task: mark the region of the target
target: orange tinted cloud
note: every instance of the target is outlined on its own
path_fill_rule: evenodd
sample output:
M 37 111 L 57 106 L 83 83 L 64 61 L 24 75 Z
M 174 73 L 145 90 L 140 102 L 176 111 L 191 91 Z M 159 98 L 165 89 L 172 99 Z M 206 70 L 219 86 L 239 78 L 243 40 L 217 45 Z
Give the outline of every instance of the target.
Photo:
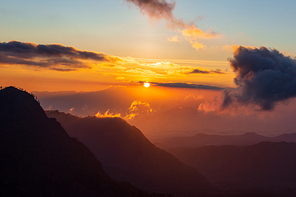
M 102 113 L 101 115 L 100 110 L 95 116 L 99 118 L 104 118 L 109 117 L 110 118 L 117 117 L 121 117 L 121 114 L 119 113 L 115 114 L 108 112 L 111 110 L 108 109 L 103 115 Z
M 232 46 L 230 45 L 224 45 L 222 48 L 222 50 L 230 52 L 232 51 Z
M 185 29 L 184 33 L 182 32 L 184 36 L 191 35 L 200 37 L 201 36 L 208 38 L 210 38 L 210 36 L 214 37 L 220 35 L 212 30 L 207 33 L 204 32 L 195 26 L 193 21 L 191 21 L 187 23 L 184 22 L 182 18 L 179 18 L 179 19 L 174 16 L 173 11 L 176 5 L 175 0 L 170 3 L 165 0 L 124 0 L 135 5 L 139 8 L 142 14 L 147 15 L 150 19 L 155 20 L 165 19 L 169 28 L 179 29 Z
M 140 10 L 142 14 L 147 15 L 152 20 L 156 20 L 165 19 L 167 23 L 167 27 L 175 29 L 182 29 L 182 35 L 187 38 L 190 43 L 191 43 L 193 48 L 197 50 L 206 48 L 206 45 L 200 43 L 192 40 L 201 39 L 210 39 L 217 38 L 222 35 L 212 30 L 206 32 L 202 30 L 192 21 L 185 23 L 182 18 L 176 18 L 173 13 L 176 4 L 174 0 L 170 3 L 165 0 L 126 0 L 127 2 L 132 3 L 137 6 Z M 180 42 L 178 36 L 173 36 L 167 39 L 171 42 Z
M 168 38 L 169 42 L 180 42 L 179 37 L 178 35 L 174 35 L 176 36 L 172 36 Z
M 134 100 L 128 110 L 126 117 L 128 119 L 133 119 L 135 116 L 143 114 L 148 114 L 153 112 L 152 108 L 151 108 L 149 103 L 136 100 L 135 102 Z
M 191 98 L 195 100 L 199 100 L 204 98 L 204 95 L 200 95 L 196 96 L 192 94 L 187 95 L 184 99 L 186 100 L 189 99 L 191 99 Z
M 190 43 L 193 45 L 191 46 L 197 50 L 202 49 L 206 47 L 206 45 L 204 45 L 198 42 L 195 42 L 191 41 Z
M 209 32 L 205 32 L 199 28 L 198 28 L 193 25 L 192 26 L 187 28 L 187 29 L 182 30 L 182 34 L 186 37 L 189 37 L 193 39 L 207 39 L 216 38 L 220 36 L 220 34 L 211 30 Z
M 126 72 L 133 74 L 140 74 L 146 76 L 144 75 L 152 76 L 156 76 L 154 77 L 159 76 L 163 76 L 163 74 L 158 73 L 151 70 L 138 68 L 134 68 L 136 69 L 130 69 L 123 71 Z
M 235 54 L 241 46 L 239 45 L 226 45 L 222 47 L 222 50 L 227 51 L 233 52 Z M 254 46 L 244 46 L 244 48 L 251 49 L 256 49 L 256 47 Z
M 211 39 L 218 38 L 222 35 L 218 33 L 211 30 L 207 32 L 204 31 L 194 25 L 192 25 L 189 27 L 188 25 L 186 29 L 182 30 L 182 35 L 186 37 L 189 42 L 191 43 L 192 47 L 196 49 L 197 50 L 206 48 L 206 45 L 200 44 L 202 43 L 195 41 L 198 39 Z

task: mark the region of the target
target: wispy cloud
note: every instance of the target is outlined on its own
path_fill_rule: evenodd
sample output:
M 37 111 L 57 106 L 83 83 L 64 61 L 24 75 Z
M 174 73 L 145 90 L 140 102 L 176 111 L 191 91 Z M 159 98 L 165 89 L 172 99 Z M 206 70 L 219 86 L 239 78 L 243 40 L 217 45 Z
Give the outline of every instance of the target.
M 194 43 L 193 40 L 200 39 L 208 39 L 217 38 L 222 35 L 212 30 L 206 32 L 202 30 L 192 21 L 188 22 L 184 22 L 183 18 L 176 18 L 173 12 L 176 5 L 175 1 L 168 2 L 165 0 L 125 0 L 126 2 L 131 3 L 138 7 L 141 13 L 148 16 L 150 20 L 156 20 L 165 19 L 167 23 L 167 28 L 178 29 L 182 29 L 182 35 L 188 38 L 190 43 L 191 43 L 193 48 L 198 49 L 202 49 L 207 46 L 196 41 Z M 178 42 L 179 39 L 176 37 L 171 37 L 168 41 L 174 42 Z
M 193 48 L 195 48 L 197 50 L 206 48 L 206 45 L 204 45 L 196 41 L 190 41 L 191 44 Z
M 220 69 L 212 70 L 207 70 L 195 69 L 191 71 L 186 74 L 226 74 L 226 73 L 221 71 Z
M 198 84 L 186 83 L 163 83 L 153 82 L 149 82 L 155 86 L 169 87 L 176 88 L 184 88 L 197 89 L 201 89 L 216 90 L 220 90 L 225 89 L 220 87 L 215 86 L 211 86 Z
M 196 96 L 192 94 L 187 95 L 184 99 L 187 100 L 191 99 L 198 100 L 205 98 L 204 97 L 204 95 L 200 95 Z
M 193 25 L 191 27 L 187 27 L 187 29 L 182 30 L 182 34 L 186 37 L 188 37 L 194 39 L 206 39 L 217 38 L 222 35 L 218 33 L 213 31 L 214 30 L 211 30 L 207 32 L 205 32 L 199 28 L 198 28 Z
M 125 72 L 134 74 L 138 74 L 146 76 L 155 76 L 153 77 L 159 76 L 163 76 L 163 74 L 159 73 L 153 71 L 148 69 L 135 68 L 133 69 L 128 69 L 123 72 Z
M 137 81 L 149 77 L 151 81 L 157 81 L 162 77 L 169 78 L 175 82 L 174 78 L 191 77 L 187 75 L 200 74 L 222 74 L 221 70 L 210 70 L 193 66 L 192 64 L 208 66 L 209 62 L 200 61 L 196 62 L 174 63 L 167 61 L 162 61 L 132 58 L 128 57 L 125 58 L 113 56 L 108 54 L 89 51 L 80 50 L 73 47 L 69 47 L 59 44 L 40 44 L 25 42 L 12 41 L 7 43 L 0 43 L 0 65 L 6 67 L 10 65 L 21 65 L 17 67 L 13 66 L 12 68 L 17 69 L 28 66 L 43 69 L 36 69 L 37 71 L 50 70 L 60 72 L 81 71 L 94 74 L 98 73 L 106 78 L 114 80 L 115 79 L 127 82 Z M 220 66 L 222 62 L 210 62 L 211 68 L 214 65 Z
M 221 37 L 221 34 L 218 33 L 211 30 L 207 32 L 204 31 L 194 25 L 187 27 L 187 29 L 182 30 L 182 35 L 186 37 L 189 42 L 191 43 L 192 47 L 196 49 L 197 50 L 206 48 L 207 46 L 200 43 L 201 42 L 196 40 L 212 39 Z
M 169 42 L 180 42 L 179 37 L 178 35 L 174 35 L 176 36 L 172 36 L 168 38 Z

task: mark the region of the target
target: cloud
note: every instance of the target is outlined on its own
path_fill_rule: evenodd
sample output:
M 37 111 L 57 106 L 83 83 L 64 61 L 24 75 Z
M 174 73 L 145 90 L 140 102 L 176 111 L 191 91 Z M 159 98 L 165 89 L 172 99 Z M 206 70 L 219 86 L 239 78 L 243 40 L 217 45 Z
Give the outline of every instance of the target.
M 186 74 L 226 74 L 220 70 L 221 69 L 211 70 L 207 70 L 195 69 L 191 71 Z
M 117 64 L 129 65 L 129 68 L 121 69 L 121 72 L 144 75 L 149 76 L 159 77 L 168 76 L 185 76 L 189 74 L 196 74 L 197 72 L 190 66 L 184 66 L 170 62 L 146 62 L 132 58 L 122 58 L 122 62 Z M 208 74 L 224 74 L 221 70 L 217 69 L 209 71 L 208 70 Z M 207 71 L 206 69 L 201 69 L 199 70 L 206 71 Z
M 197 50 L 206 48 L 206 45 L 200 44 L 202 43 L 195 41 L 198 39 L 210 39 L 217 38 L 221 37 L 221 34 L 218 33 L 211 30 L 207 32 L 205 32 L 199 28 L 194 25 L 192 25 L 189 27 L 188 25 L 186 29 L 182 30 L 182 35 L 186 37 L 189 42 L 191 43 L 192 47 L 196 49 Z
M 133 74 L 138 74 L 146 76 L 156 76 L 154 77 L 159 76 L 163 76 L 163 74 L 158 73 L 151 70 L 138 68 L 134 68 L 136 69 L 130 69 L 123 71 L 125 72 Z
M 125 0 L 126 2 L 131 3 L 138 7 L 142 14 L 147 15 L 152 20 L 156 20 L 165 19 L 167 23 L 167 27 L 175 29 L 182 29 L 182 35 L 188 38 L 190 43 L 191 43 L 193 48 L 198 49 L 202 49 L 206 47 L 206 46 L 198 42 L 192 40 L 199 39 L 208 39 L 217 38 L 222 35 L 212 30 L 205 32 L 202 30 L 192 21 L 185 23 L 183 19 L 178 19 L 174 16 L 173 11 L 176 5 L 175 1 L 171 1 L 170 3 L 165 0 Z M 176 36 L 168 38 L 170 42 L 178 42 L 179 40 Z
M 152 108 L 151 108 L 149 103 L 136 100 L 135 102 L 134 100 L 127 111 L 126 117 L 125 118 L 129 119 L 133 119 L 135 117 L 139 115 L 148 114 L 153 112 Z
M 137 6 L 140 10 L 142 14 L 147 15 L 152 20 L 156 20 L 165 19 L 167 22 L 167 26 L 170 28 L 183 28 L 187 26 L 183 21 L 182 19 L 176 19 L 174 15 L 173 16 L 173 11 L 175 7 L 176 4 L 174 0 L 170 3 L 165 0 L 125 0 L 126 2 L 131 3 L 132 3 Z
M 39 44 L 27 42 L 11 41 L 7 43 L 5 42 L 0 43 L 0 64 L 10 64 L 23 65 L 39 67 L 43 68 L 47 68 L 58 71 L 73 71 L 82 68 L 92 68 L 85 61 L 87 60 L 103 62 L 103 61 L 110 62 L 117 62 L 122 60 L 117 57 L 112 56 L 102 53 L 98 53 L 89 51 L 85 51 L 79 50 L 73 47 L 64 46 L 60 44 Z
M 196 84 L 182 83 L 162 83 L 154 82 L 150 82 L 150 84 L 152 84 L 156 86 L 168 87 L 179 88 L 185 88 L 200 89 L 217 90 L 222 90 L 223 88 L 215 86 L 201 85 Z
M 221 103 L 220 99 L 217 98 L 219 97 L 215 97 L 213 101 L 209 102 L 210 101 L 206 101 L 200 104 L 198 108 L 199 111 L 210 112 L 216 112 L 220 110 L 221 108 Z
M 187 29 L 182 30 L 182 34 L 186 37 L 189 37 L 193 39 L 206 39 L 217 38 L 222 35 L 218 34 L 220 33 L 215 32 L 212 30 L 211 30 L 207 32 L 205 32 L 199 28 L 198 28 L 193 25 L 191 27 L 187 27 Z
M 103 115 L 102 113 L 101 115 L 100 110 L 95 116 L 99 118 L 104 118 L 109 117 L 110 118 L 117 117 L 121 117 L 121 114 L 119 113 L 115 114 L 108 112 L 111 110 L 108 109 Z
M 6 42 L 0 43 L 0 52 L 3 53 L 3 52 L 9 55 L 10 56 L 18 57 L 22 57 L 24 59 L 30 59 L 34 57 L 46 57 L 44 56 L 51 57 L 70 57 L 74 59 L 89 59 L 102 61 L 106 61 L 108 60 L 105 56 L 105 54 L 98 53 L 86 51 L 81 51 L 73 47 L 69 47 L 58 44 L 50 44 L 46 45 L 40 44 L 38 45 L 34 43 L 25 42 L 11 41 L 7 43 L 4 43 Z
M 195 48 L 197 50 L 202 49 L 206 47 L 206 45 L 200 44 L 202 43 L 190 41 L 191 44 L 193 48 Z
M 184 99 L 186 100 L 189 99 L 199 100 L 204 98 L 204 95 L 200 95 L 196 96 L 192 94 L 187 95 Z
M 168 38 L 169 42 L 180 42 L 179 37 L 178 35 L 174 35 L 176 36 L 172 36 Z
M 232 49 L 232 46 L 230 45 L 225 45 L 223 46 L 222 47 L 223 52 L 224 51 L 230 52 L 234 51 Z
M 122 77 L 117 77 L 116 80 L 124 80 L 126 78 Z
M 257 48 L 251 47 L 236 46 L 234 49 L 234 58 L 229 59 L 231 67 L 236 74 L 234 81 L 237 86 L 237 89 L 225 90 L 222 105 L 222 109 L 234 105 L 247 105 L 251 104 L 253 105 L 261 110 L 272 110 L 278 102 L 288 100 L 288 99 L 296 96 L 296 60 L 284 55 L 275 49 L 268 49 L 264 47 Z

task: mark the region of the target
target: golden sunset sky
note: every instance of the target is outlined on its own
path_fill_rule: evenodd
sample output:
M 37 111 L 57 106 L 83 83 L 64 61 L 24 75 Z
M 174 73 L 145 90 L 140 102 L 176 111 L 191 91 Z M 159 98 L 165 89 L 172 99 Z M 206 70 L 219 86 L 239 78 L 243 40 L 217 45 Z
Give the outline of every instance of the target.
M 160 4 L 143 4 L 142 1 L 126 0 L 95 1 L 91 0 L 79 1 L 40 1 L 32 0 L 24 1 L 13 0 L 0 2 L 0 22 L 1 26 L 0 37 L 0 82 L 2 86 L 12 85 L 23 88 L 29 91 L 65 91 L 69 90 L 82 91 L 94 91 L 104 89 L 110 86 L 121 86 L 140 85 L 144 82 L 152 82 L 150 86 L 162 84 L 178 84 L 183 87 L 187 85 L 203 85 L 216 88 L 235 87 L 233 80 L 235 74 L 229 65 L 228 58 L 233 58 L 233 46 L 249 46 L 274 48 L 287 55 L 293 56 L 296 52 L 294 45 L 296 29 L 294 25 L 296 16 L 294 9 L 296 5 L 295 1 L 240 1 L 195 1 L 191 0 L 175 1 L 155 1 Z

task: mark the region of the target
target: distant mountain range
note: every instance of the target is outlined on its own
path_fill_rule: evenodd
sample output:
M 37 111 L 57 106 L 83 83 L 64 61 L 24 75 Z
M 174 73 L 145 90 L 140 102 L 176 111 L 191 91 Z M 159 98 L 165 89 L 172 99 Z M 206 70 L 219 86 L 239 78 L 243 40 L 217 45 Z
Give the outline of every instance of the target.
M 64 112 L 71 112 L 73 114 L 81 116 L 94 115 L 99 111 L 102 113 L 106 112 L 108 109 L 112 113 L 114 109 L 118 113 L 124 113 L 129 108 L 130 104 L 135 100 L 130 96 L 132 93 L 129 89 L 123 88 L 117 88 L 113 87 L 105 90 L 93 92 L 76 92 L 72 91 L 64 92 L 45 92 L 47 91 L 39 92 L 31 92 L 36 95 L 40 99 L 42 107 L 45 109 L 57 109 Z
M 33 95 L 13 87 L 8 87 L 0 91 L 0 196 L 98 196 L 102 197 L 133 196 L 173 196 L 169 194 L 151 193 L 156 192 L 172 193 L 176 196 L 193 197 L 221 197 L 292 197 L 296 196 L 296 151 L 295 134 L 287 134 L 274 137 L 268 137 L 250 133 L 242 135 L 223 136 L 199 134 L 190 138 L 171 138 L 158 143 L 166 147 L 172 154 L 156 147 L 142 134 L 140 130 L 119 118 L 106 118 L 86 117 L 82 118 L 56 111 L 49 111 L 45 113 Z M 194 110 L 186 109 L 184 118 L 188 112 L 195 114 Z
M 75 138 L 71 138 L 56 120 L 52 118 L 48 118 L 43 110 L 31 94 L 13 87 L 9 87 L 4 89 L 0 90 L 0 175 L 0 196 L 104 196 L 108 197 L 113 196 L 166 196 L 161 194 L 151 194 L 138 189 L 128 183 L 118 182 L 109 177 L 104 171 L 100 163 L 89 149 Z
M 251 133 L 246 133 L 242 135 L 215 135 L 199 134 L 189 137 L 181 137 L 165 138 L 156 140 L 155 143 L 156 145 L 165 149 L 178 148 L 194 148 L 202 146 L 213 145 L 253 145 L 262 142 L 296 142 L 296 133 L 287 134 L 283 134 L 275 137 L 270 137 L 257 134 L 253 132 L 249 132 Z
M 149 191 L 160 192 L 167 192 L 172 193 L 177 196 L 187 196 L 191 195 L 195 196 L 204 191 L 212 190 L 213 188 L 209 181 L 195 169 L 188 166 L 181 162 L 173 156 L 165 151 L 158 148 L 154 145 L 135 127 L 130 125 L 125 121 L 119 118 L 104 118 L 88 117 L 80 118 L 69 114 L 61 113 L 57 111 L 46 111 L 48 117 L 55 117 L 62 125 L 71 136 L 75 136 L 91 150 L 100 160 L 107 173 L 117 180 L 127 181 L 138 187 Z
M 238 189 L 250 191 L 253 190 L 268 190 L 278 194 L 278 196 L 296 196 L 296 143 L 278 142 L 262 142 L 254 145 L 244 146 L 235 146 L 231 145 L 223 146 L 206 146 L 195 148 L 172 149 L 171 152 L 177 157 L 189 165 L 193 166 L 206 176 L 213 184 L 225 189 Z
M 200 103 L 204 104 L 213 100 L 205 91 L 194 93 L 201 95 L 200 99 L 191 94 L 193 92 L 178 92 L 177 90 L 168 88 L 162 91 L 151 88 L 142 89 L 139 87 L 110 87 L 109 89 L 93 92 L 33 92 L 39 99 L 43 108 L 47 110 L 57 110 L 79 116 L 93 116 L 99 112 L 103 114 L 107 112 L 119 115 L 120 112 L 122 118 L 130 113 L 129 108 L 134 101 L 140 101 L 150 105 L 142 111 L 140 106 L 135 106 L 138 114 L 133 119 L 127 120 L 129 124 L 134 125 L 142 131 L 148 139 L 153 141 L 162 138 L 187 136 L 199 133 L 203 133 L 215 135 L 226 134 L 242 134 L 248 132 L 254 132 L 266 135 L 274 135 L 293 132 L 296 127 L 296 122 L 292 118 L 295 114 L 294 110 L 295 106 L 290 102 L 291 107 L 283 106 L 279 106 L 271 113 L 260 112 L 246 113 L 238 111 L 237 114 L 232 113 L 206 112 L 198 110 Z M 147 113 L 148 109 L 152 112 Z M 203 94 L 206 97 L 202 98 Z

